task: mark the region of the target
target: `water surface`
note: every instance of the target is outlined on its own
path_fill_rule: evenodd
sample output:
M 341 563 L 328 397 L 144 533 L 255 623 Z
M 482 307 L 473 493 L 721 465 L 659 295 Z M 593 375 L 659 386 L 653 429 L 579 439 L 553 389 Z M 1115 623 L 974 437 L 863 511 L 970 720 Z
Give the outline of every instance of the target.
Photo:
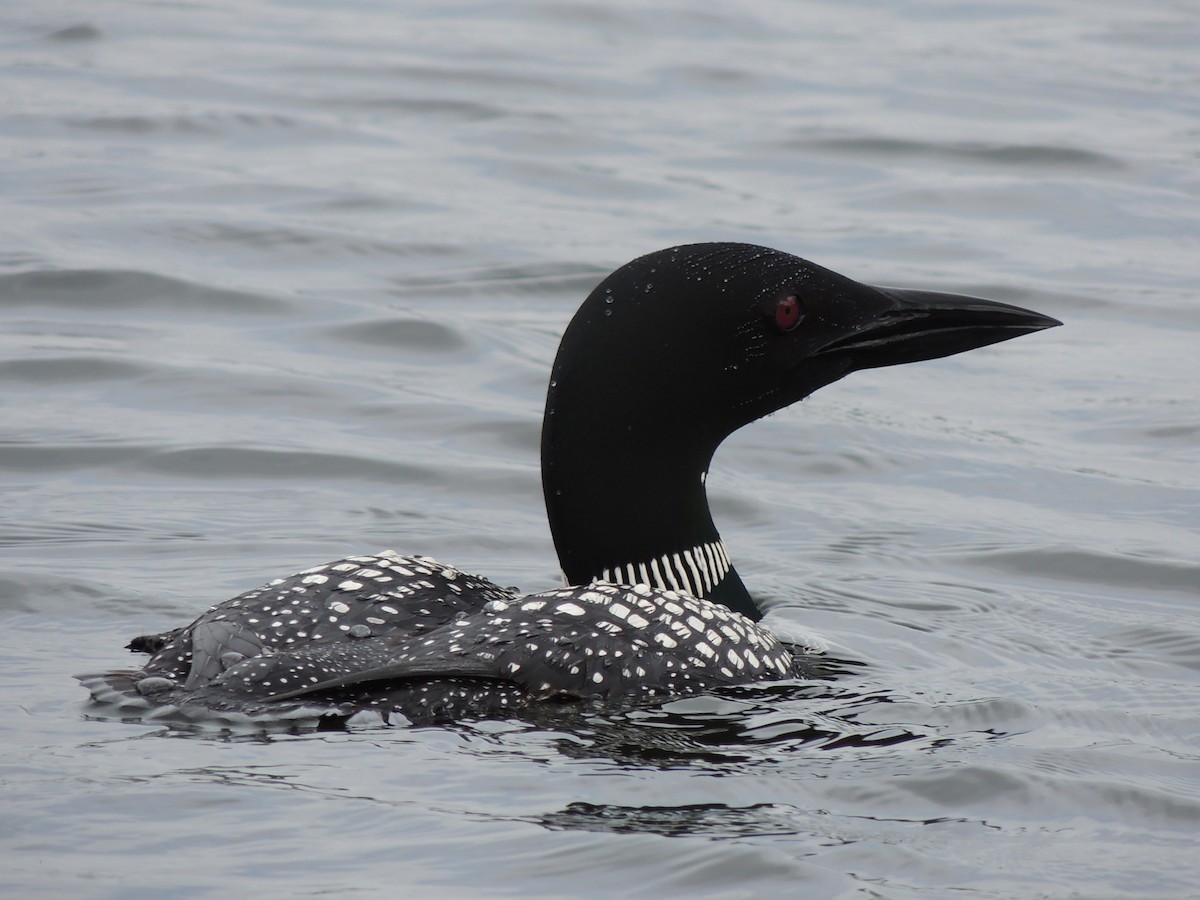
M 301 4 L 21 3 L 0 11 L 0 474 L 0 855 L 0 889 L 60 896 L 215 895 L 590 895 L 887 897 L 1184 896 L 1197 890 L 1200 811 L 1200 368 L 1198 119 L 1200 26 L 1187 4 L 793 4 L 761 0 L 706 12 L 688 3 Z M 184 623 L 212 601 L 342 554 L 389 547 L 434 555 L 528 591 L 553 586 L 558 572 L 541 507 L 537 455 L 542 397 L 558 336 L 579 301 L 609 269 L 652 249 L 695 240 L 744 240 L 786 249 L 868 282 L 977 293 L 1055 314 L 1067 327 L 935 363 L 858 374 L 728 441 L 708 481 L 718 523 L 745 580 L 781 622 L 820 631 L 849 665 L 827 678 L 685 699 L 642 711 L 595 709 L 441 728 L 233 737 L 90 719 L 72 672 L 129 665 L 128 636 Z

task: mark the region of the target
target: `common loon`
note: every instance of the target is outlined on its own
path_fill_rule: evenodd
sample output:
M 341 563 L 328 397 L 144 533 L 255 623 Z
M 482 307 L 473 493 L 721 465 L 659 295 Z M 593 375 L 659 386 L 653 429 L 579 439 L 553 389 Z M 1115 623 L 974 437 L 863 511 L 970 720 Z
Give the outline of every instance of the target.
M 217 604 L 182 629 L 133 639 L 128 649 L 152 654 L 143 669 L 78 676 L 96 701 L 142 718 L 258 719 L 323 716 L 343 719 L 365 709 L 418 722 L 496 713 L 550 699 L 663 697 L 796 674 L 794 651 L 766 628 L 712 521 L 704 483 L 713 453 L 731 432 L 855 371 L 946 356 L 1062 324 L 1050 317 L 1004 303 L 950 294 L 866 286 L 785 252 L 744 244 L 707 242 L 662 250 L 632 261 L 605 278 L 578 310 L 563 336 L 549 381 L 541 445 L 543 485 L 549 526 L 568 587 L 525 596 L 427 558 L 384 553 L 351 557 L 312 568 Z

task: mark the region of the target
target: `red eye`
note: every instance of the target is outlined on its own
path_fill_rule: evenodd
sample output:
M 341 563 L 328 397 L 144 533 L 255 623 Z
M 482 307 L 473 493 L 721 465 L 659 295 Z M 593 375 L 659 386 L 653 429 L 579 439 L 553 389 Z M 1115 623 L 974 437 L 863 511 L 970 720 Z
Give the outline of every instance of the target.
M 780 331 L 786 332 L 795 328 L 802 317 L 802 312 L 800 303 L 796 296 L 790 295 L 778 300 L 775 312 L 775 324 Z

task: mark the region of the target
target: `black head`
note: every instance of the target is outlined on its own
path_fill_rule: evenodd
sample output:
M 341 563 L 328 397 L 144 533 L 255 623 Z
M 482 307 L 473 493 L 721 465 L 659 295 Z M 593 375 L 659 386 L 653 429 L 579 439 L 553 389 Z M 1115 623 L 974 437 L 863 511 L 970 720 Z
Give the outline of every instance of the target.
M 688 441 L 718 442 L 744 424 L 789 405 L 856 370 L 942 357 L 1060 324 L 1057 320 L 1015 306 L 956 295 L 870 287 L 787 253 L 753 245 L 712 242 L 678 247 L 646 255 L 616 270 L 595 289 L 576 314 L 563 337 L 553 376 L 558 394 L 586 400 L 600 422 L 669 441 L 677 433 Z
M 1015 306 L 964 296 L 866 286 L 790 254 L 746 244 L 713 243 L 682 246 L 646 255 L 616 270 L 591 293 L 565 331 L 553 370 L 543 433 L 543 477 L 551 525 L 566 575 L 571 582 L 586 580 L 610 565 L 679 549 L 715 535 L 700 481 L 718 444 L 738 427 L 791 404 L 854 371 L 946 356 L 1061 324 L 1056 320 Z

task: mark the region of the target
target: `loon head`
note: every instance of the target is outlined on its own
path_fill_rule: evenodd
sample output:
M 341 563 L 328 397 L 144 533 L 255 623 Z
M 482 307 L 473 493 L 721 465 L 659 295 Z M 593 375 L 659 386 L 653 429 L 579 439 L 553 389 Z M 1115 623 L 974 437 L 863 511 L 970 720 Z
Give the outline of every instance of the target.
M 854 371 L 942 357 L 1062 324 L 1055 319 L 1012 305 L 962 295 L 866 286 L 798 257 L 764 247 L 726 242 L 673 247 L 636 259 L 604 278 L 583 304 L 565 331 L 552 372 L 542 436 L 543 483 L 552 535 L 569 584 L 593 580 L 642 581 L 711 598 L 757 618 L 758 611 L 729 562 L 709 513 L 703 480 L 717 445 L 741 426 L 790 405 Z

